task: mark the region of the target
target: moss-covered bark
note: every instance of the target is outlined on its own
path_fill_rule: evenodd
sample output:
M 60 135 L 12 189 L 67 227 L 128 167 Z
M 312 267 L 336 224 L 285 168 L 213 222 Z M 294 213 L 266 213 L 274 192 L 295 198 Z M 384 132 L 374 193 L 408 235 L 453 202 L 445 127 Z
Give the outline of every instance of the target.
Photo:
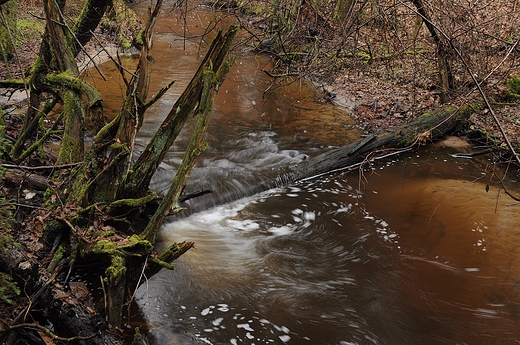
M 170 187 L 166 195 L 159 206 L 157 211 L 151 219 L 142 235 L 142 237 L 154 243 L 157 234 L 164 219 L 168 214 L 178 212 L 182 210 L 178 205 L 178 199 L 185 185 L 198 157 L 205 149 L 208 144 L 203 141 L 205 135 L 215 95 L 220 87 L 229 71 L 232 64 L 232 58 L 223 63 L 217 74 L 210 68 L 203 71 L 203 77 L 202 81 L 203 85 L 199 106 L 198 120 L 184 157 L 178 169 Z
M 73 33 L 76 38 L 73 42 L 74 52 L 76 56 L 85 44 L 90 41 L 96 28 L 97 28 L 102 18 L 110 9 L 113 5 L 113 0 L 87 0 L 83 9 L 73 28 Z
M 18 2 L 13 0 L 14 1 L 8 1 L 0 6 L 0 58 L 6 61 L 12 58 L 14 54 L 15 45 L 13 39 L 16 34 L 16 15 L 19 6 Z
M 99 131 L 91 148 L 84 153 L 85 118 L 88 111 L 102 111 L 102 100 L 97 90 L 80 79 L 75 58 L 105 12 L 112 4 L 111 0 L 88 0 L 76 24 L 69 26 L 69 21 L 63 18 L 64 0 L 44 0 L 46 27 L 39 55 L 26 82 L 30 88 L 30 108 L 11 157 L 17 162 L 28 158 L 57 127 L 46 129 L 39 125 L 58 103 L 62 105 L 58 118 L 63 125 L 61 143 L 56 164 L 78 166 L 55 175 L 54 188 L 46 193 L 47 205 L 55 208 L 55 212 L 46 215 L 46 222 L 55 226 L 46 227 L 46 243 L 52 243 L 47 269 L 57 275 L 66 261 L 74 265 L 93 262 L 104 271 L 103 279 L 108 301 L 108 320 L 114 328 L 122 325 L 123 307 L 139 283 L 143 271 L 149 276 L 164 268 L 173 269 L 172 262 L 194 245 L 190 242 L 174 244 L 159 254 L 153 250 L 157 232 L 164 218 L 177 203 L 178 198 L 198 157 L 205 149 L 204 137 L 215 95 L 229 71 L 232 62 L 227 56 L 238 27 L 232 26 L 225 35 L 219 33 L 189 86 L 172 110 L 145 153 L 129 173 L 135 137 L 142 123 L 146 109 L 158 99 L 171 85 L 166 86 L 156 97 L 147 100 L 152 62 L 151 52 L 153 27 L 162 4 L 159 0 L 150 15 L 143 37 L 142 56 L 136 72 L 130 81 L 125 81 L 128 88 L 124 105 L 119 115 Z M 189 117 L 199 115 L 198 124 L 182 165 L 175 178 L 173 185 L 144 233 L 133 222 L 145 206 L 158 196 L 148 189 L 151 176 Z M 142 170 L 139 162 L 146 162 Z
M 172 108 L 160 127 L 154 135 L 145 149 L 129 171 L 120 187 L 117 193 L 119 197 L 126 197 L 138 191 L 144 191 L 148 186 L 150 181 L 158 166 L 163 159 L 166 153 L 176 139 L 188 118 L 193 114 L 200 100 L 202 89 L 202 83 L 203 73 L 205 69 L 210 68 L 217 73 L 225 60 L 238 27 L 232 26 L 224 36 L 220 31 L 213 42 L 199 68 L 187 87 Z

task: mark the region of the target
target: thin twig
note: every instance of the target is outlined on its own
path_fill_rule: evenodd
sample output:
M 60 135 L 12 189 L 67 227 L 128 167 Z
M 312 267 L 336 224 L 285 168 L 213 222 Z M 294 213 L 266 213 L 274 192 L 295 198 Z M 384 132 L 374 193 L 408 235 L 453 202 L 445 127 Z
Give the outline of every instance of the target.
M 467 188 L 467 185 L 463 185 L 445 196 L 441 199 L 435 208 L 432 213 L 429 217 L 429 219 L 427 227 L 428 231 L 430 228 L 431 222 L 433 218 L 433 217 L 443 202 L 444 201 L 449 197 L 453 195 L 463 189 Z M 483 178 L 489 174 L 485 174 L 485 175 L 480 176 L 471 181 L 471 183 L 474 183 L 479 180 Z
M 49 166 L 42 166 L 32 167 L 13 164 L 0 164 L 0 166 L 6 168 L 10 168 L 24 170 L 30 170 L 35 171 L 39 170 L 58 169 L 62 169 L 71 168 L 76 166 L 82 164 L 82 162 L 78 162 L 76 163 L 72 163 L 59 165 Z
M 59 341 L 72 342 L 80 340 L 87 340 L 92 338 L 102 333 L 99 332 L 95 333 L 89 336 L 79 336 L 71 337 L 67 338 L 58 336 L 49 329 L 43 326 L 36 323 L 24 323 L 11 326 L 6 324 L 8 328 L 5 332 L 9 332 L 16 329 L 25 328 L 34 329 L 38 331 L 42 331 L 53 339 Z
M 131 75 L 135 77 L 135 74 L 129 70 L 125 68 L 122 64 L 115 60 L 113 57 L 106 49 L 97 37 L 91 30 L 90 33 L 94 36 L 92 36 L 100 45 L 102 50 L 106 53 L 108 57 L 118 68 L 119 69 L 123 70 Z
M 42 210 L 47 210 L 47 208 L 39 207 L 25 204 L 15 203 L 9 202 L 11 203 L 0 203 L 0 206 L 12 206 L 23 207 Z
M 104 304 L 105 314 L 105 320 L 108 321 L 109 310 L 108 309 L 108 301 L 107 296 L 104 279 L 103 280 L 103 276 L 100 275 L 100 280 L 103 293 Z

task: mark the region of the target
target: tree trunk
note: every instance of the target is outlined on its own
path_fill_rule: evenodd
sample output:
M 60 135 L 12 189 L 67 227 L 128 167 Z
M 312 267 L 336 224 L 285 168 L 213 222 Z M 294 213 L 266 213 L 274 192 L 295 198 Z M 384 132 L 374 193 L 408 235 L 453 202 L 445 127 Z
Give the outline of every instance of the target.
M 412 0 L 422 20 L 425 24 L 430 34 L 436 45 L 437 51 L 436 49 L 438 71 L 441 91 L 440 96 L 442 103 L 447 103 L 449 100 L 449 92 L 454 89 L 454 80 L 451 67 L 449 44 L 441 37 L 424 7 L 423 0 Z
M 198 121 L 182 162 L 176 173 L 168 192 L 162 201 L 157 210 L 145 229 L 141 236 L 154 244 L 156 236 L 166 216 L 171 213 L 176 213 L 182 210 L 178 204 L 178 199 L 199 156 L 205 149 L 207 144 L 203 142 L 210 116 L 215 95 L 228 73 L 232 64 L 232 61 L 226 61 L 223 66 L 222 70 L 218 71 L 218 76 L 210 67 L 203 72 L 203 87 L 199 107 Z
M 16 14 L 18 10 L 18 3 L 14 1 L 5 2 L 7 3 L 0 4 L 0 58 L 6 61 L 10 60 L 14 55 L 14 45 L 13 38 L 17 33 L 11 31 L 16 27 Z
M 97 165 L 108 157 L 109 165 L 101 166 L 93 171 L 96 174 L 101 174 L 97 180 L 96 184 L 92 184 L 92 190 L 86 190 L 87 195 L 78 197 L 85 204 L 102 201 L 107 202 L 117 200 L 116 193 L 120 183 L 130 167 L 133 160 L 134 145 L 136 134 L 142 125 L 146 111 L 151 104 L 146 103 L 148 95 L 151 71 L 153 59 L 151 54 L 153 30 L 162 5 L 162 0 L 158 0 L 152 12 L 151 9 L 143 33 L 143 44 L 138 65 L 130 81 L 126 80 L 124 71 L 120 70 L 126 85 L 126 95 L 122 106 L 116 118 L 105 128 L 97 134 L 92 150 L 94 154 L 89 155 L 90 164 Z M 137 198 L 148 194 L 147 190 L 140 191 L 134 190 L 132 194 L 126 197 Z M 78 174 L 85 183 L 92 179 L 92 174 Z M 157 99 L 165 92 L 158 93 Z
M 225 60 L 238 27 L 232 25 L 225 35 L 219 32 L 211 45 L 207 54 L 201 63 L 196 73 L 182 94 L 176 102 L 165 119 L 162 124 L 154 135 L 145 149 L 129 171 L 120 187 L 118 191 L 118 197 L 123 198 L 128 197 L 137 192 L 141 192 L 147 189 L 152 177 L 168 150 L 172 145 L 189 117 L 193 115 L 200 100 L 202 89 L 202 81 L 204 70 L 210 68 L 217 74 Z

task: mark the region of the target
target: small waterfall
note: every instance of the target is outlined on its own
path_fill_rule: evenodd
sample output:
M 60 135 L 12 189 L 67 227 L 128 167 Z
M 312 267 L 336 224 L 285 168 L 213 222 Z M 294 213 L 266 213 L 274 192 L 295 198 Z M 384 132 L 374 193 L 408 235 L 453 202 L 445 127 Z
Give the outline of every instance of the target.
M 274 139 L 276 133 L 266 131 L 249 133 L 244 139 L 232 140 L 220 145 L 221 149 L 209 148 L 200 159 L 191 175 L 183 195 L 201 194 L 180 203 L 186 210 L 180 213 L 177 217 L 183 217 L 220 205 L 259 193 L 269 189 L 284 186 L 295 181 L 295 177 L 287 174 L 288 170 L 307 160 L 309 156 L 297 150 L 282 150 Z M 174 155 L 164 162 L 152 181 L 152 188 L 162 194 L 167 190 L 175 172 L 175 166 L 180 163 L 180 153 L 179 156 Z

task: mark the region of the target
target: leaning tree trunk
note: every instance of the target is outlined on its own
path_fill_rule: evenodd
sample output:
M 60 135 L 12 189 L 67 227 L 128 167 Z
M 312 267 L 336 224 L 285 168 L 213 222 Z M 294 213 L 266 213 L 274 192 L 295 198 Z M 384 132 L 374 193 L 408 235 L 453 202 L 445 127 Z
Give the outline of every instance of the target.
M 415 6 L 419 15 L 426 26 L 430 34 L 436 45 L 436 50 L 438 70 L 441 91 L 440 96 L 442 103 L 447 103 L 449 100 L 449 92 L 454 89 L 454 80 L 451 67 L 450 51 L 450 45 L 441 37 L 430 16 L 426 11 L 423 0 L 412 0 L 412 2 Z
M 154 173 L 169 149 L 172 145 L 189 117 L 194 113 L 198 105 L 202 94 L 203 86 L 203 75 L 208 68 L 212 70 L 215 74 L 219 75 L 221 68 L 226 65 L 228 51 L 231 47 L 232 42 L 238 28 L 236 26 L 232 26 L 225 35 L 219 32 L 210 47 L 205 57 L 194 76 L 185 90 L 176 102 L 163 122 L 143 152 L 134 164 L 125 177 L 124 183 L 121 183 L 117 193 L 120 198 L 126 198 L 137 193 L 141 193 L 146 190 Z
M 126 95 L 118 115 L 108 124 L 99 130 L 93 145 L 85 159 L 88 163 L 79 167 L 75 174 L 75 187 L 69 199 L 84 206 L 97 202 L 111 202 L 117 199 L 116 192 L 120 182 L 132 163 L 135 137 L 143 122 L 146 110 L 169 89 L 173 82 L 164 88 L 148 102 L 147 101 L 153 59 L 151 55 L 153 30 L 162 5 L 162 0 L 158 0 L 152 12 L 151 9 L 142 35 L 143 41 L 139 62 L 131 79 L 127 80 L 125 72 L 121 66 L 118 67 L 126 87 Z M 148 192 L 145 188 L 142 192 L 135 190 L 130 198 L 146 196 Z

